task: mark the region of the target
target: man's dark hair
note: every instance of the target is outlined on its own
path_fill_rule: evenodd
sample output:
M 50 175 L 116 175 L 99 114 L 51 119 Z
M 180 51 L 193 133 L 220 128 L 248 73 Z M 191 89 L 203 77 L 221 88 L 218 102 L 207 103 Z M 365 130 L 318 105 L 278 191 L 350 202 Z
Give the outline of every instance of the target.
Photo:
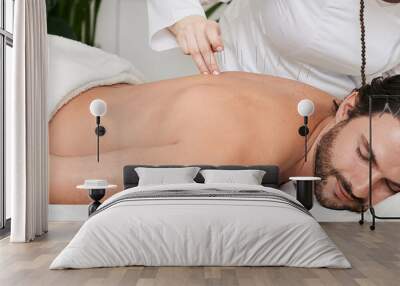
M 372 95 L 377 95 L 384 96 L 381 98 L 373 98 L 372 110 L 372 114 L 380 113 L 385 110 L 388 114 L 391 111 L 394 116 L 400 119 L 400 75 L 393 75 L 395 76 L 383 77 L 378 77 L 373 79 L 370 84 L 366 84 L 366 85 L 354 91 L 358 91 L 358 95 L 355 106 L 352 110 L 349 111 L 349 119 L 361 116 L 369 116 L 369 97 Z M 391 110 L 385 108 L 386 102 Z

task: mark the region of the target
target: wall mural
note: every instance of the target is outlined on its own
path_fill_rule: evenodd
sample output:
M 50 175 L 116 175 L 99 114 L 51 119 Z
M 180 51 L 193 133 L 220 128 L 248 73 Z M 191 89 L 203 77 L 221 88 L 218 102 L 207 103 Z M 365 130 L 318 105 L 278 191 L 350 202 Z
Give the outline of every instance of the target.
M 62 31 L 52 33 L 69 37 L 49 36 L 50 64 L 49 134 L 50 140 L 50 204 L 86 204 L 91 201 L 85 192 L 78 192 L 75 187 L 87 179 L 105 179 L 118 187 L 107 195 L 122 191 L 122 168 L 131 164 L 230 165 L 277 165 L 280 170 L 280 182 L 288 192 L 294 193 L 295 189 L 289 178 L 298 176 L 319 177 L 320 181 L 315 181 L 315 208 L 356 212 L 366 209 L 370 203 L 369 188 L 371 183 L 371 201 L 379 213 L 395 215 L 400 203 L 400 168 L 397 158 L 400 151 L 400 75 L 393 74 L 382 76 L 369 71 L 375 67 L 375 60 L 371 60 L 372 68 L 366 67 L 367 83 L 362 87 L 362 78 L 346 80 L 346 84 L 327 82 L 324 88 L 316 87 L 311 78 L 324 79 L 325 73 L 314 69 L 312 64 L 293 64 L 297 74 L 289 76 L 269 73 L 273 65 L 278 70 L 292 63 L 289 58 L 272 59 L 262 46 L 248 47 L 238 45 L 234 47 L 226 45 L 223 51 L 216 53 L 218 62 L 222 65 L 235 59 L 242 71 L 227 70 L 219 75 L 195 75 L 147 83 L 131 62 L 100 49 L 81 43 L 77 39 L 94 46 L 93 33 L 88 33 L 88 38 L 74 37 L 74 29 L 66 28 Z M 48 10 L 55 22 L 55 6 L 60 14 L 61 1 Z M 359 67 L 360 52 L 357 48 L 353 53 Z M 299 50 L 300 57 L 308 57 L 309 50 Z M 371 95 L 384 95 L 375 99 L 370 109 Z M 62 82 L 52 79 L 67 73 Z M 313 104 L 299 105 L 304 98 Z M 357 24 L 354 34 L 360 32 Z M 261 72 L 244 72 L 255 69 Z M 370 138 L 370 121 L 373 131 Z M 358 68 L 350 74 L 358 74 Z

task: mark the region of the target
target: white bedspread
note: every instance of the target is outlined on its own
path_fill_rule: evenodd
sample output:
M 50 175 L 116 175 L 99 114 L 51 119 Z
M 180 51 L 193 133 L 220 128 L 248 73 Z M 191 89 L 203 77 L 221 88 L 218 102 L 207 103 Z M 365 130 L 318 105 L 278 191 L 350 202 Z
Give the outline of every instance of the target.
M 159 198 L 125 201 L 114 204 L 88 219 L 68 245 L 51 264 L 50 269 L 104 267 L 135 265 L 158 266 L 218 265 L 223 266 L 281 266 L 349 268 L 350 264 L 313 217 L 288 204 L 254 198 L 189 198 Z M 134 192 L 173 190 L 203 190 L 209 188 L 225 191 L 244 190 L 261 190 L 284 196 L 293 201 L 292 197 L 278 190 L 255 185 L 206 184 L 183 184 L 178 185 L 146 186 L 129 189 L 115 195 L 102 204 L 106 205 L 127 194 Z

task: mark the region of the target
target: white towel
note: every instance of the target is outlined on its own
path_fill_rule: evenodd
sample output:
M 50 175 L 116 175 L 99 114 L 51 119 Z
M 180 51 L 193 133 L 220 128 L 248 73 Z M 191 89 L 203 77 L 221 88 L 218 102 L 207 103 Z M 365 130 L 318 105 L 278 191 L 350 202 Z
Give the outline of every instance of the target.
M 89 46 L 82 43 L 58 36 L 48 35 L 49 57 L 49 76 L 48 87 L 47 110 L 48 121 L 50 120 L 57 110 L 73 98 L 83 92 L 96 86 L 109 85 L 120 83 L 138 84 L 144 82 L 144 77 L 130 62 L 115 55 L 106 52 L 100 49 Z

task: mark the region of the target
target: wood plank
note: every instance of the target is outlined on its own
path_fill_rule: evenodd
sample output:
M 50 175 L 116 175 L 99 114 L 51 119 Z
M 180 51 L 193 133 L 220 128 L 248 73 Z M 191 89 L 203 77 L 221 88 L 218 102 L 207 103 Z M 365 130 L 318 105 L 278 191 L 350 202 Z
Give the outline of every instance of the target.
M 315 269 L 280 267 L 127 267 L 73 270 L 49 271 L 48 266 L 57 254 L 63 249 L 80 227 L 81 223 L 73 222 L 50 223 L 50 230 L 48 234 L 29 244 L 10 244 L 7 239 L 0 240 L 0 285 L 4 286 L 25 285 L 64 285 L 68 286 L 77 285 L 125 285 L 148 286 L 179 286 L 183 285 L 204 286 L 214 286 L 218 285 L 237 286 L 295 285 L 314 286 L 326 285 L 367 286 L 397 286 L 400 269 L 400 222 L 379 222 L 376 231 L 372 232 L 368 229 L 368 225 L 360 226 L 356 223 L 322 223 L 323 227 L 330 237 L 344 253 L 352 264 L 353 269 Z

